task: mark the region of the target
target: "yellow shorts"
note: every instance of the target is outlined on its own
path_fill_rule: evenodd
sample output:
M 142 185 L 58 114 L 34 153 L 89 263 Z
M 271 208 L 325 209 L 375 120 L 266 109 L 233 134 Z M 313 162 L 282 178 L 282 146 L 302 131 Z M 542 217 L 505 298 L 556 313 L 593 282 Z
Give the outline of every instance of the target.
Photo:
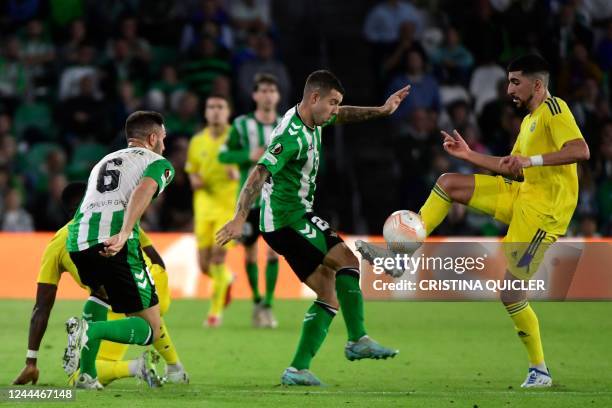
M 485 213 L 504 223 L 509 225 L 508 231 L 503 240 L 504 251 L 508 264 L 508 269 L 512 275 L 520 279 L 528 280 L 536 273 L 548 247 L 558 239 L 558 235 L 546 232 L 543 228 L 543 216 L 523 205 L 519 192 L 521 183 L 499 176 L 492 176 L 475 174 L 475 190 L 470 201 L 469 206 Z
M 204 220 L 196 218 L 194 221 L 195 229 L 195 233 L 198 249 L 202 249 L 211 248 L 215 243 L 215 238 L 216 232 L 220 230 L 227 222 L 231 220 L 233 214 L 228 214 L 227 216 L 215 218 L 216 219 L 204 219 Z M 229 249 L 233 245 L 233 241 L 224 246 Z

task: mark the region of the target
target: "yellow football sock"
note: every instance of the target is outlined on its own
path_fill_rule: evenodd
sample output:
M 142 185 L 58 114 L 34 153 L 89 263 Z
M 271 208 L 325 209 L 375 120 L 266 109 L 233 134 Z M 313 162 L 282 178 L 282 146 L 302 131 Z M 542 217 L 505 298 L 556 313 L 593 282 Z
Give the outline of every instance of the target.
M 174 343 L 173 343 L 163 319 L 160 332 L 160 337 L 152 344 L 155 348 L 160 354 L 164 359 L 168 365 L 176 364 L 179 360 L 177 352 Z
M 210 275 L 213 281 L 213 289 L 211 299 L 211 306 L 209 312 L 209 316 L 221 316 L 224 307 L 227 290 L 231 279 L 231 275 L 227 270 L 224 264 L 211 264 L 210 269 Z
M 437 183 L 433 188 L 428 198 L 425 203 L 421 208 L 419 212 L 426 228 L 427 235 L 429 235 L 444 219 L 447 215 L 451 207 L 452 201 Z
M 98 359 L 96 362 L 96 368 L 99 380 L 101 384 L 105 385 L 117 379 L 123 378 L 131 376 L 129 366 L 129 361 L 123 360 L 119 361 L 115 361 L 103 360 Z
M 129 344 L 124 344 L 103 340 L 96 358 L 98 360 L 119 361 L 123 359 L 129 347 Z
M 519 337 L 524 344 L 528 353 L 530 364 L 533 366 L 544 364 L 544 357 L 539 328 L 538 320 L 536 315 L 527 300 L 507 305 L 506 308 L 515 325 L 515 329 Z

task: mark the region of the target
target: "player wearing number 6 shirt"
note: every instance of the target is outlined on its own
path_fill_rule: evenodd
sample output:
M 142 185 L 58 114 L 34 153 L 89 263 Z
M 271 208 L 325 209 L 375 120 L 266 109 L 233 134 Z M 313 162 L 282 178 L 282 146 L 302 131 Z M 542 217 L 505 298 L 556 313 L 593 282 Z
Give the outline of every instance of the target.
M 119 343 L 149 345 L 159 337 L 161 324 L 158 298 L 153 281 L 141 253 L 139 241 L 139 220 L 153 198 L 160 194 L 173 179 L 174 170 L 171 164 L 161 156 L 164 149 L 165 130 L 163 116 L 156 112 L 138 111 L 130 115 L 126 121 L 125 129 L 128 147 L 105 156 L 93 169 L 89 177 L 85 195 L 68 228 L 67 248 L 78 271 L 81 282 L 92 290 L 92 297 L 100 301 L 88 300 L 84 306 L 83 315 L 106 315 L 104 304 L 109 304 L 114 312 L 127 314 L 127 318 L 109 321 L 94 321 L 89 323 L 81 318 L 72 318 L 67 321 L 68 343 L 64 357 L 64 370 L 70 375 L 78 368 L 80 359 L 80 375 L 76 383 L 76 387 L 98 389 L 102 387 L 97 378 L 95 361 L 102 339 Z
M 263 198 L 260 216 L 260 229 L 267 244 L 285 258 L 297 276 L 317 294 L 317 299 L 308 310 L 303 321 L 302 334 L 294 359 L 281 378 L 282 383 L 288 385 L 321 385 L 320 381 L 309 369 L 311 361 L 323 342 L 333 318 L 340 307 L 342 311 L 348 334 L 345 356 L 350 360 L 369 358 L 378 359 L 396 356 L 397 351 L 382 346 L 368 337 L 364 323 L 363 299 L 359 284 L 359 261 L 329 224 L 312 212 L 315 183 L 320 158 L 322 128 L 333 123 L 347 123 L 391 115 L 410 91 L 408 86 L 391 95 L 382 107 L 363 107 L 341 106 L 344 90 L 338 79 L 329 71 L 322 70 L 311 73 L 306 81 L 302 101 L 286 113 L 273 133 L 271 143 L 243 186 L 234 218 L 217 233 L 217 241 L 221 244 L 240 237 L 252 204 L 261 191 Z

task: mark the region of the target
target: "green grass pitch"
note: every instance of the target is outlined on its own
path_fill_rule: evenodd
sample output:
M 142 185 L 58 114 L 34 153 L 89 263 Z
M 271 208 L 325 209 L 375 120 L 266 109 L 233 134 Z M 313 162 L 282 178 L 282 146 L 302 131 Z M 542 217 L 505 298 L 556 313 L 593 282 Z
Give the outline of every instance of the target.
M 238 406 L 273 406 L 352 407 L 356 406 L 461 407 L 612 407 L 612 303 L 601 302 L 533 303 L 539 317 L 547 360 L 556 385 L 548 390 L 521 390 L 519 386 L 526 374 L 526 355 L 501 304 L 493 302 L 366 302 L 366 323 L 370 334 L 383 344 L 399 348 L 401 353 L 393 360 L 348 362 L 343 355 L 346 332 L 340 313 L 332 325 L 327 339 L 313 363 L 312 370 L 328 385 L 316 388 L 286 388 L 279 385 L 280 374 L 290 361 L 298 339 L 301 321 L 309 301 L 278 301 L 275 308 L 280 324 L 278 330 L 255 330 L 250 327 L 251 304 L 245 301 L 236 302 L 227 310 L 224 327 L 214 330 L 205 329 L 201 325 L 207 305 L 204 301 L 182 300 L 173 302 L 166 319 L 180 356 L 191 377 L 190 385 L 168 385 L 152 390 L 132 379 L 117 380 L 103 391 L 78 391 L 75 403 L 64 403 L 65 406 L 109 407 Z M 0 386 L 8 386 L 21 369 L 27 345 L 27 330 L 32 302 L 2 300 L 0 304 L 0 333 L 3 360 L 0 372 Z M 61 358 L 65 342 L 63 323 L 67 317 L 79 314 L 82 302 L 58 301 L 55 305 L 39 358 L 40 378 L 38 384 L 59 386 L 66 383 L 61 366 Z M 136 356 L 139 347 L 133 347 L 127 356 Z

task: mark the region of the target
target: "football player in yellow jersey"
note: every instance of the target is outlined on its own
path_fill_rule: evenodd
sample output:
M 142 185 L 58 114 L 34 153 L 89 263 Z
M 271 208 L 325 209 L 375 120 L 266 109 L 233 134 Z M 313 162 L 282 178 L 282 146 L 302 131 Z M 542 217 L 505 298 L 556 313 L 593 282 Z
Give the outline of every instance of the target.
M 215 243 L 215 232 L 232 218 L 238 189 L 239 172 L 236 166 L 221 163 L 218 158 L 220 148 L 226 143 L 230 129 L 229 121 L 230 113 L 229 101 L 224 96 L 212 95 L 206 99 L 205 111 L 206 127 L 190 140 L 185 170 L 188 174 L 193 191 L 194 226 L 197 243 L 199 264 L 202 272 L 211 277 L 213 284 L 211 303 L 206 323 L 210 327 L 216 327 L 221 324 L 222 312 L 229 299 L 229 288 L 233 278 L 225 266 L 226 248 L 219 246 Z
M 510 156 L 496 157 L 472 151 L 456 129 L 451 136 L 444 131 L 444 148 L 449 154 L 500 175 L 496 176 L 482 175 L 442 174 L 420 212 L 428 234 L 438 226 L 446 216 L 453 202 L 461 203 L 482 211 L 509 225 L 508 233 L 504 238 L 504 250 L 508 263 L 505 280 L 527 280 L 536 272 L 547 247 L 565 233 L 577 203 L 578 193 L 577 162 L 590 159 L 589 149 L 566 103 L 559 98 L 551 96 L 548 90 L 549 74 L 548 64 L 539 55 L 527 55 L 514 60 L 508 67 L 508 94 L 517 106 L 527 109 L 529 113 L 523 119 L 516 142 Z M 529 373 L 522 386 L 526 388 L 552 386 L 552 379 L 545 363 L 537 317 L 528 302 L 524 291 L 502 291 L 500 297 L 514 323 L 517 334 L 526 347 L 529 358 Z M 378 251 L 368 243 L 359 242 L 358 249 L 367 260 L 378 256 Z
M 54 236 L 46 248 L 42 258 L 37 283 L 36 301 L 30 323 L 26 364 L 13 384 L 36 384 L 39 376 L 37 365 L 38 352 L 56 296 L 57 288 L 63 272 L 68 272 L 74 281 L 84 289 L 89 291 L 88 287 L 84 286 L 66 248 L 66 240 L 68 232 L 68 225 L 64 225 Z M 139 377 L 152 386 L 159 385 L 159 379 L 154 370 L 153 360 L 158 359 L 160 355 L 147 349 L 137 360 L 122 360 L 129 345 L 103 341 L 97 356 L 96 365 L 100 382 L 105 385 L 116 379 L 126 377 Z M 167 275 L 163 261 L 153 246 L 151 241 L 141 228 L 140 233 L 140 243 L 145 261 L 151 272 L 159 298 L 161 315 L 167 313 L 170 303 Z M 153 344 L 155 348 L 163 357 L 167 364 L 166 378 L 168 382 L 179 383 L 188 383 L 188 376 L 179 360 L 176 350 L 165 324 L 162 319 L 161 336 Z M 70 214 L 74 213 L 85 191 L 86 185 L 82 183 L 72 183 L 63 191 L 62 198 L 64 206 Z M 108 309 L 107 319 L 112 320 L 125 317 L 125 315 L 114 313 L 106 303 L 102 305 Z M 97 303 L 105 303 L 92 295 L 89 299 Z M 74 375 L 70 378 L 75 378 L 79 375 Z

